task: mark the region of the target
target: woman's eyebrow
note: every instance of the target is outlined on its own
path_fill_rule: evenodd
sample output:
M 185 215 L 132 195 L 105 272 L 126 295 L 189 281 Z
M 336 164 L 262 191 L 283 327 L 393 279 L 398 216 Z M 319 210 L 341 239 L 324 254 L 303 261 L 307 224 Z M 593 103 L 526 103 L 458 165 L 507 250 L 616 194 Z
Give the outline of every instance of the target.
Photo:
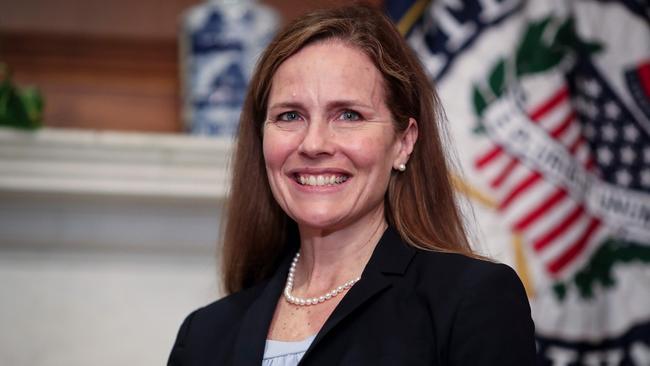
M 326 104 L 326 109 L 331 109 L 348 108 L 352 107 L 373 109 L 374 107 L 370 104 L 367 103 L 360 100 L 352 99 L 343 99 L 331 101 Z M 283 109 L 303 109 L 305 108 L 303 104 L 298 102 L 278 102 L 273 104 L 268 107 L 269 110 L 282 108 Z
M 299 109 L 303 108 L 303 104 L 296 102 L 279 102 L 271 105 L 268 109 L 286 108 L 291 109 Z
M 360 100 L 348 99 L 344 99 L 346 100 L 340 100 L 332 101 L 327 103 L 327 109 L 347 108 L 351 107 L 370 108 L 368 109 L 373 108 L 373 106 L 364 102 Z

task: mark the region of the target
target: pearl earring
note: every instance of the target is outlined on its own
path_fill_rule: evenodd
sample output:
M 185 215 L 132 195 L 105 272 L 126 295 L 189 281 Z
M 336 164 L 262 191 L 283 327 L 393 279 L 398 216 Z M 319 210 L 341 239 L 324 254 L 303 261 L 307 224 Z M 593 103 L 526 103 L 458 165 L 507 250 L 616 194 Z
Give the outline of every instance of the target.
M 406 164 L 403 163 L 399 165 L 397 169 L 401 172 L 404 172 L 406 169 Z

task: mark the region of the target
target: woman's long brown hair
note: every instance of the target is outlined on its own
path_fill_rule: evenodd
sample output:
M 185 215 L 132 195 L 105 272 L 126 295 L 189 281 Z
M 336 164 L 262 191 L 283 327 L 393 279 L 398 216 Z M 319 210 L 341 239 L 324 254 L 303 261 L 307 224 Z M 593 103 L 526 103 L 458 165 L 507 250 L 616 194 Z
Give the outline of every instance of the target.
M 393 172 L 385 198 L 386 219 L 409 245 L 428 250 L 446 251 L 472 255 L 452 185 L 449 168 L 449 154 L 444 150 L 441 136 L 445 133 L 438 98 L 418 59 L 387 17 L 370 7 L 356 5 L 348 7 L 313 12 L 291 23 L 278 35 L 261 56 L 250 84 L 241 115 L 238 138 L 233 158 L 232 181 L 226 212 L 222 262 L 223 282 L 226 292 L 232 293 L 251 286 L 270 276 L 276 268 L 279 260 L 286 253 L 289 237 L 297 237 L 297 226 L 282 210 L 273 197 L 266 174 L 262 148 L 262 126 L 265 119 L 268 96 L 273 76 L 281 63 L 307 45 L 329 39 L 338 39 L 368 55 L 383 76 L 386 90 L 386 103 L 391 111 L 396 131 L 403 131 L 408 125 L 409 118 L 414 118 L 418 124 L 419 135 L 405 172 Z

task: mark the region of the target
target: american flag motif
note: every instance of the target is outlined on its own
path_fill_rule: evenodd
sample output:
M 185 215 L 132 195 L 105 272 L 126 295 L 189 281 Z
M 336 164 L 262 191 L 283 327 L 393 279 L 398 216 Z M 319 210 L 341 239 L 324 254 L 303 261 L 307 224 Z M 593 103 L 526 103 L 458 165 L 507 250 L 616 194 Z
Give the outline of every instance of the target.
M 518 157 L 510 154 L 500 145 L 494 144 L 475 158 L 475 166 L 487 180 L 504 218 L 510 225 L 513 231 L 522 235 L 525 241 L 541 258 L 550 274 L 558 275 L 584 252 L 588 247 L 596 245 L 603 230 L 602 221 L 587 210 L 584 202 L 578 198 L 572 197 L 564 187 L 544 178 L 543 173 L 524 165 Z M 556 88 L 552 89 L 526 112 L 530 123 L 541 129 L 564 147 L 567 159 L 576 159 L 590 171 L 594 171 L 595 167 L 588 141 L 583 137 L 581 125 L 571 102 L 571 95 L 568 85 L 559 83 Z
M 598 72 L 589 64 L 585 64 L 573 75 L 573 82 L 576 92 L 575 105 L 579 116 L 584 125 L 584 133 L 595 156 L 597 172 L 603 180 L 628 189 L 650 192 L 650 136 L 647 131 L 640 123 L 641 118 L 650 118 L 650 116 L 634 116 L 629 109 L 625 106 Z M 638 70 L 627 71 L 629 83 L 638 82 L 636 84 L 646 101 L 650 101 L 650 59 L 647 64 L 639 66 Z M 637 114 L 643 114 L 643 110 L 638 110 Z M 637 74 L 638 78 L 633 77 Z

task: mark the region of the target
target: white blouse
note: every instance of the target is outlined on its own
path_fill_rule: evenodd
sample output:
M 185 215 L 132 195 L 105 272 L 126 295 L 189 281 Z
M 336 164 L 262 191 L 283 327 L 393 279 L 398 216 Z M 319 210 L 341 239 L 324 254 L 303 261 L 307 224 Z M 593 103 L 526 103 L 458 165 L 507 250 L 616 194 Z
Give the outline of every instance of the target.
M 303 340 L 292 342 L 271 340 L 267 340 L 266 342 L 262 364 L 262 366 L 296 366 L 299 362 L 315 338 L 315 334 Z

